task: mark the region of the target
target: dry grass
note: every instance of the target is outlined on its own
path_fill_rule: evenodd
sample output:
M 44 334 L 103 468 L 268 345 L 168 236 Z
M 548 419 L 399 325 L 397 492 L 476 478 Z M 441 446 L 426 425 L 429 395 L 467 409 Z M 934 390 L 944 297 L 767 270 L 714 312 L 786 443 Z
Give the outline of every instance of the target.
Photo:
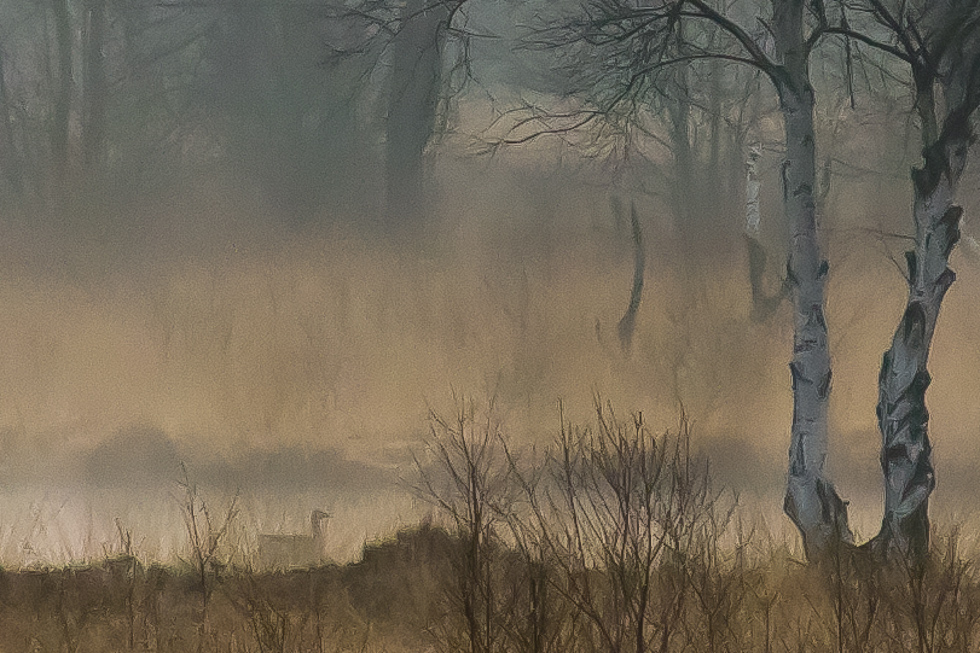
M 22 567 L 0 571 L 0 650 L 62 653 L 120 651 L 267 653 L 365 651 L 466 651 L 470 653 L 629 653 L 704 651 L 915 653 L 977 650 L 980 645 L 980 577 L 957 529 L 937 532 L 929 558 L 920 566 L 881 565 L 848 550 L 820 567 L 803 565 L 798 552 L 753 522 L 734 495 L 717 488 L 709 460 L 691 451 L 691 425 L 683 421 L 674 433 L 654 434 L 638 414 L 624 421 L 599 401 L 592 423 L 582 427 L 563 422 L 550 448 L 524 451 L 511 443 L 491 410 L 482 413 L 462 400 L 452 420 L 433 415 L 426 450 L 418 452 L 419 494 L 435 506 L 432 518 L 365 547 L 358 562 L 281 570 L 259 570 L 237 536 L 242 526 L 236 498 L 213 502 L 185 477 L 179 487 L 187 544 L 176 563 L 150 563 L 118 520 L 118 542 L 106 546 L 103 560 L 83 565 Z
M 4 571 L 0 577 L 0 651 L 236 651 L 240 652 L 473 650 L 486 651 L 850 651 L 872 652 L 975 651 L 980 643 L 980 582 L 973 565 L 956 550 L 956 533 L 938 536 L 932 556 L 922 569 L 874 569 L 855 560 L 843 560 L 831 572 L 801 566 L 786 549 L 743 540 L 744 549 L 717 548 L 684 559 L 663 556 L 650 567 L 647 637 L 638 647 L 636 639 L 613 644 L 601 635 L 606 619 L 631 614 L 622 601 L 624 588 L 608 568 L 581 569 L 574 577 L 549 562 L 530 567 L 520 548 L 502 547 L 488 557 L 486 585 L 466 585 L 457 574 L 459 557 L 468 551 L 466 539 L 425 523 L 365 549 L 362 561 L 348 565 L 263 573 L 238 565 L 216 573 L 207 629 L 201 629 L 202 582 L 193 567 L 145 565 L 132 556 L 114 556 L 94 565 Z M 469 639 L 459 597 L 465 588 L 495 592 L 497 609 L 488 613 L 494 630 L 490 643 Z M 588 601 L 572 587 L 589 586 Z

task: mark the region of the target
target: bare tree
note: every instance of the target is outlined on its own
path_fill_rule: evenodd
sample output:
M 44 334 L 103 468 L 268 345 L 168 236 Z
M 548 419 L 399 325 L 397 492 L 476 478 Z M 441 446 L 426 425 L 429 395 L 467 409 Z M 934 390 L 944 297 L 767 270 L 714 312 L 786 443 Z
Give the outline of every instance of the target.
M 502 608 L 499 561 L 501 516 L 509 513 L 510 473 L 499 429 L 491 408 L 484 420 L 477 421 L 474 403 L 460 399 L 454 420 L 445 420 L 432 412 L 430 436 L 426 445 L 429 461 L 416 457 L 416 464 L 420 481 L 416 489 L 421 498 L 433 504 L 449 520 L 457 539 L 453 558 L 454 574 L 448 596 L 452 610 L 450 615 L 451 621 L 461 617 L 462 642 L 452 624 L 444 636 L 454 649 L 478 653 L 490 653 L 501 649 L 501 625 L 506 616 Z
M 389 228 L 402 231 L 419 222 L 425 211 L 424 193 L 425 149 L 436 127 L 436 114 L 443 92 L 443 53 L 453 9 L 448 3 L 425 0 L 408 0 L 401 9 L 398 29 L 393 38 L 392 54 L 393 62 L 390 83 L 386 129 L 386 212 Z
M 548 597 L 547 614 L 563 616 L 562 624 L 545 629 L 548 642 L 564 642 L 570 649 L 636 652 L 671 650 L 683 637 L 683 620 L 692 602 L 717 607 L 712 596 L 696 593 L 708 586 L 695 577 L 728 521 L 719 508 L 719 493 L 713 489 L 706 462 L 695 458 L 690 451 L 689 425 L 683 421 L 679 433 L 653 436 L 638 413 L 626 422 L 617 420 L 610 407 L 597 402 L 595 427 L 575 428 L 563 421 L 554 445 L 536 471 L 525 470 L 513 456 L 514 476 L 522 490 L 521 508 L 510 513 L 516 540 L 543 562 L 542 575 Z
M 530 136 L 619 120 L 631 113 L 650 88 L 674 100 L 669 120 L 673 143 L 683 145 L 690 121 L 689 106 L 674 97 L 691 83 L 677 67 L 689 67 L 702 60 L 736 62 L 752 66 L 770 80 L 778 96 L 784 126 L 783 203 L 789 238 L 786 283 L 794 308 L 793 389 L 794 403 L 785 511 L 800 530 L 809 559 L 821 559 L 853 543 L 845 505 L 823 471 L 828 449 L 828 408 L 832 378 L 824 304 L 828 266 L 820 247 L 814 114 L 815 94 L 809 71 L 811 58 L 821 43 L 834 39 L 843 45 L 845 89 L 854 105 L 853 63 L 863 48 L 890 55 L 910 66 L 915 109 L 923 131 L 923 163 L 913 172 L 915 248 L 907 254 L 909 297 L 904 315 L 883 361 L 879 386 L 878 418 L 882 436 L 882 463 L 887 485 L 884 523 L 869 547 L 919 558 L 928 548 L 928 497 L 934 485 L 924 394 L 930 378 L 925 365 L 943 296 L 954 278 L 947 261 L 959 237 L 960 208 L 955 205 L 955 193 L 972 139 L 970 120 L 980 102 L 980 14 L 975 2 L 952 0 L 936 3 L 868 1 L 837 3 L 771 0 L 769 16 L 754 17 L 752 3 L 717 5 L 706 0 L 679 0 L 654 4 L 624 0 L 595 0 L 585 3 L 581 14 L 561 26 L 538 33 L 550 47 L 574 44 L 600 61 L 609 78 L 598 83 L 599 90 L 585 97 L 591 108 L 575 113 L 572 122 Z M 754 297 L 765 305 L 782 298 L 761 296 L 764 256 L 749 238 L 750 270 Z M 674 156 L 681 173 L 691 166 L 689 150 L 675 147 Z
M 630 0 L 595 0 L 585 3 L 583 14 L 561 26 L 542 33 L 541 38 L 551 44 L 575 44 L 594 57 L 596 49 L 614 72 L 602 83 L 607 90 L 590 96 L 595 108 L 579 113 L 573 129 L 626 114 L 651 90 L 670 93 L 663 72 L 704 61 L 719 60 L 748 64 L 769 79 L 777 93 L 784 126 L 783 207 L 789 238 L 787 271 L 794 307 L 794 344 L 791 368 L 794 401 L 785 510 L 801 532 L 808 557 L 819 558 L 839 541 L 852 541 L 845 506 L 824 471 L 828 445 L 828 407 L 832 377 L 824 305 L 826 278 L 829 266 L 822 253 L 818 234 L 814 113 L 815 96 L 809 73 L 809 56 L 826 31 L 826 25 L 814 20 L 805 0 L 772 0 L 762 33 L 743 25 L 738 18 L 756 20 L 753 3 L 719 9 L 706 0 L 681 0 L 652 4 Z M 683 117 L 672 120 L 675 128 L 686 129 Z
M 106 0 L 85 0 L 85 28 L 84 33 L 85 47 L 83 67 L 84 74 L 83 93 L 84 104 L 82 126 L 82 159 L 87 171 L 97 179 L 101 176 L 106 138 L 107 83 L 106 68 L 106 56 L 108 24 Z
M 18 146 L 13 121 L 14 106 L 8 92 L 7 83 L 6 57 L 0 57 L 0 153 L 0 167 L 10 186 L 15 197 L 22 198 L 24 194 L 24 176 L 22 152 Z
M 51 147 L 53 162 L 55 184 L 62 184 L 68 166 L 69 156 L 70 120 L 73 70 L 72 61 L 72 30 L 69 0 L 52 0 L 52 6 L 55 19 L 55 37 L 57 52 L 57 87 L 54 103 L 54 113 L 51 131 Z
M 938 2 L 891 2 L 887 0 L 868 0 L 843 6 L 839 24 L 826 28 L 859 44 L 887 54 L 907 65 L 912 82 L 913 105 L 920 127 L 923 161 L 912 170 L 914 247 L 906 252 L 908 297 L 903 315 L 883 358 L 879 378 L 878 423 L 882 438 L 881 461 L 885 482 L 885 503 L 882 529 L 867 545 L 878 554 L 921 560 L 929 546 L 928 499 L 935 485 L 924 393 L 932 380 L 926 366 L 941 304 L 956 275 L 948 266 L 950 254 L 960 238 L 961 207 L 956 204 L 956 194 L 973 139 L 972 119 L 980 103 L 980 6 L 973 0 L 945 0 Z
M 182 477 L 178 484 L 183 494 L 179 500 L 189 541 L 192 568 L 201 593 L 201 616 L 198 631 L 198 651 L 203 651 L 207 645 L 207 640 L 211 635 L 211 604 L 218 577 L 227 563 L 222 547 L 228 535 L 229 530 L 238 514 L 238 494 L 229 503 L 224 515 L 213 515 L 211 506 L 199 491 L 197 484 L 190 481 L 185 467 L 182 464 Z
M 805 34 L 805 3 L 798 0 L 773 0 L 773 33 L 776 63 L 760 51 L 753 52 L 754 41 L 746 40 L 748 35 L 736 29 L 731 32 L 744 43 L 754 62 L 759 60 L 776 87 L 784 120 L 786 155 L 783 169 L 784 203 L 790 234 L 788 273 L 793 285 L 794 324 L 794 352 L 791 364 L 794 404 L 788 485 L 784 509 L 802 533 L 808 558 L 822 557 L 840 541 L 852 541 L 845 505 L 823 473 L 828 444 L 828 423 L 827 410 L 832 377 L 824 307 L 824 288 L 828 265 L 821 254 L 817 231 L 816 201 L 815 134 L 813 121 L 814 93 L 809 78 L 808 59 L 818 33 Z

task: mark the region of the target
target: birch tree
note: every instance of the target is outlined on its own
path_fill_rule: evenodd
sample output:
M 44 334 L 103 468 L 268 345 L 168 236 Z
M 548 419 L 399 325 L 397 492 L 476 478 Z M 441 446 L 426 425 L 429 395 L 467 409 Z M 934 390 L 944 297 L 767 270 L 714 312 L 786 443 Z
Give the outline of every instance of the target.
M 980 103 L 980 4 L 974 0 L 902 1 L 866 0 L 841 13 L 840 25 L 827 29 L 906 63 L 912 82 L 913 107 L 920 125 L 922 160 L 912 171 L 914 245 L 906 254 L 908 296 L 903 314 L 881 363 L 877 416 L 881 439 L 881 462 L 885 483 L 885 505 L 881 531 L 866 545 L 878 554 L 920 559 L 929 549 L 928 500 L 935 486 L 925 396 L 931 377 L 927 367 L 931 344 L 943 300 L 956 275 L 949 267 L 949 257 L 959 239 L 962 210 L 955 199 L 973 138 L 972 119 Z M 870 18 L 873 24 L 860 30 L 853 26 Z
M 828 439 L 828 407 L 832 378 L 824 298 L 828 264 L 822 255 L 818 232 L 814 114 L 815 96 L 809 73 L 809 59 L 826 27 L 816 20 L 804 0 L 771 0 L 763 31 L 757 31 L 757 8 L 748 3 L 732 6 L 743 14 L 726 13 L 704 0 L 679 0 L 655 4 L 630 0 L 590 0 L 581 16 L 546 35 L 551 41 L 585 44 L 585 51 L 605 48 L 615 67 L 625 73 L 611 81 L 616 86 L 597 110 L 586 112 L 575 127 L 623 113 L 624 108 L 636 103 L 639 92 L 658 87 L 664 71 L 706 60 L 719 60 L 746 64 L 761 72 L 777 93 L 784 126 L 783 209 L 788 229 L 788 279 L 794 310 L 793 356 L 790 366 L 794 400 L 789 459 L 789 470 L 784 509 L 801 533 L 808 558 L 816 560 L 834 551 L 840 542 L 852 542 L 845 505 L 825 473 Z
M 594 0 L 586 4 L 583 18 L 564 27 L 564 38 L 587 43 L 589 48 L 612 48 L 615 56 L 628 60 L 628 73 L 611 101 L 588 113 L 576 126 L 603 119 L 618 108 L 636 100 L 637 90 L 663 70 L 704 60 L 741 62 L 762 71 L 777 93 L 784 126 L 783 207 L 789 235 L 787 277 L 794 310 L 794 349 L 790 366 L 794 399 L 785 512 L 799 529 L 809 560 L 821 560 L 853 544 L 845 505 L 823 470 L 828 450 L 828 407 L 833 378 L 824 309 L 825 284 L 829 267 L 820 249 L 814 123 L 815 94 L 809 70 L 812 54 L 831 38 L 843 43 L 848 90 L 853 102 L 853 61 L 862 51 L 875 50 L 908 65 L 913 104 L 922 131 L 922 162 L 912 171 L 914 246 L 906 255 L 908 295 L 905 310 L 881 365 L 877 413 L 882 439 L 881 461 L 886 483 L 884 518 L 880 533 L 864 546 L 878 554 L 915 560 L 927 553 L 929 538 L 928 500 L 935 484 L 924 395 L 929 383 L 928 356 L 942 301 L 955 276 L 949 268 L 949 257 L 960 236 L 959 221 L 963 210 L 954 202 L 972 139 L 971 119 L 980 103 L 980 5 L 974 0 L 927 2 L 871 0 L 849 3 L 794 0 L 771 0 L 769 16 L 756 18 L 748 4 L 727 5 L 723 10 L 704 0 L 682 0 L 654 5 L 623 0 Z M 766 27 L 762 34 L 752 29 L 753 18 Z M 708 30 L 715 36 L 699 38 Z

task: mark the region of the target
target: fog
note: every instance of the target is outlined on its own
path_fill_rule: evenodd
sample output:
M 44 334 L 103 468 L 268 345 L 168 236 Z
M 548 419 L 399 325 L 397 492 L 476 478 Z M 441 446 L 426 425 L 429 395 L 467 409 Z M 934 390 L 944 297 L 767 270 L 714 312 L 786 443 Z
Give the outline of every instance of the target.
M 597 396 L 623 416 L 640 411 L 654 432 L 676 429 L 683 414 L 693 422 L 694 445 L 710 457 L 716 478 L 777 533 L 791 532 L 780 512 L 791 420 L 792 307 L 785 301 L 765 321 L 753 321 L 748 259 L 743 239 L 745 162 L 749 144 L 762 143 L 762 238 L 771 258 L 764 282 L 775 293 L 784 268 L 786 232 L 780 221 L 780 124 L 771 92 L 762 91 L 749 138 L 727 141 L 713 164 L 721 178 L 690 184 L 670 168 L 676 158 L 653 138 L 632 159 L 593 132 L 500 145 L 501 115 L 528 97 L 566 107 L 559 72 L 549 81 L 521 76 L 529 61 L 504 37 L 473 45 L 474 79 L 438 106 L 420 161 L 425 192 L 395 204 L 385 184 L 384 147 L 397 140 L 385 120 L 392 48 L 374 43 L 375 23 L 342 22 L 330 2 L 311 17 L 282 9 L 274 30 L 246 8 L 110 7 L 101 58 L 110 83 L 91 92 L 77 60 L 66 127 L 68 154 L 57 151 L 54 105 L 62 80 L 51 66 L 57 44 L 38 45 L 31 35 L 57 36 L 52 17 L 0 4 L 19 24 L 4 27 L 6 110 L 16 157 L 0 164 L 19 171 L 24 189 L 5 181 L 0 217 L 0 563 L 15 565 L 96 558 L 114 546 L 119 522 L 146 557 L 170 559 L 185 546 L 178 482 L 185 472 L 217 506 L 241 497 L 240 543 L 248 550 L 258 533 L 307 532 L 310 510 L 329 510 L 328 551 L 335 560 L 356 559 L 360 547 L 432 512 L 411 493 L 432 415 L 452 416 L 462 397 L 494 410 L 514 447 L 545 447 L 559 431 L 559 401 L 571 423 L 588 424 Z M 900 137 L 908 127 L 907 105 L 870 102 L 843 114 L 832 100 L 819 105 L 820 132 L 831 167 L 820 222 L 830 270 L 827 312 L 834 367 L 830 469 L 861 536 L 873 535 L 881 518 L 881 482 L 875 412 L 879 363 L 904 307 L 906 285 L 896 265 L 911 227 L 909 170 L 916 150 Z M 958 277 L 944 304 L 930 359 L 933 382 L 927 394 L 938 481 L 933 512 L 940 519 L 964 518 L 980 487 L 980 356 L 976 320 L 980 312 L 980 259 L 966 240 L 951 258 Z M 611 198 L 634 203 L 643 229 L 647 271 L 631 351 L 623 352 L 615 331 L 629 301 L 634 263 L 629 226 L 612 207 Z M 90 110 L 78 98 L 105 93 L 105 124 L 94 162 L 83 157 Z M 980 215 L 979 172 L 969 168 L 960 190 L 967 236 Z M 472 10 L 471 29 L 510 32 L 518 20 Z M 73 8 L 69 49 L 78 60 L 87 37 Z M 212 24 L 191 45 L 175 43 L 179 26 Z M 446 62 L 442 80 L 453 87 L 456 68 Z

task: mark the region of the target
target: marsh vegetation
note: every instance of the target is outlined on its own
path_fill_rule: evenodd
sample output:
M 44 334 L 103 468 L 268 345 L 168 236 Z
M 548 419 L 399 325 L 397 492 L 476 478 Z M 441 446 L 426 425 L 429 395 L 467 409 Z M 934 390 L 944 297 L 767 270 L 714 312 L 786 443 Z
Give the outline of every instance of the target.
M 386 651 L 553 652 L 792 651 L 973 651 L 980 642 L 980 578 L 968 544 L 957 530 L 941 529 L 926 557 L 916 564 L 883 566 L 864 549 L 842 549 L 821 565 L 806 564 L 798 543 L 776 537 L 741 507 L 735 494 L 716 486 L 709 458 L 692 452 L 688 422 L 671 432 L 654 434 L 637 414 L 620 421 L 609 405 L 597 404 L 594 420 L 584 427 L 562 422 L 549 448 L 517 451 L 491 414 L 462 401 L 450 419 L 433 416 L 427 446 L 417 457 L 416 491 L 434 508 L 423 522 L 367 544 L 356 561 L 311 566 L 265 567 L 235 543 L 236 500 L 223 497 L 217 510 L 194 485 L 182 484 L 187 553 L 166 564 L 145 558 L 121 526 L 102 559 L 83 564 L 10 568 L 0 572 L 0 646 L 6 651 Z

